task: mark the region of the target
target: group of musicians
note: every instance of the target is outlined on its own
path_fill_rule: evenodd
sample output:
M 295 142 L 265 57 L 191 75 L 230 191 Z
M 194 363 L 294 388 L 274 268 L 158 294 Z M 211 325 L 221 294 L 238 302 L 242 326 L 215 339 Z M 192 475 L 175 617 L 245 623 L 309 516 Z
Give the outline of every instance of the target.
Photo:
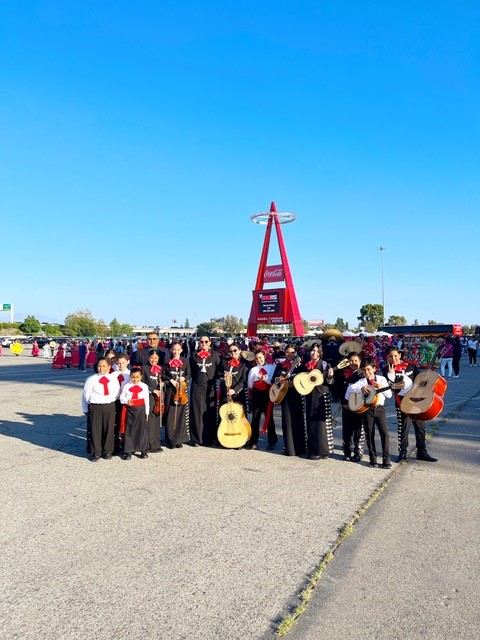
M 375 425 L 379 431 L 382 447 L 382 467 L 390 467 L 389 443 L 384 404 L 395 388 L 399 445 L 399 462 L 406 459 L 411 419 L 400 411 L 401 396 L 408 391 L 416 374 L 416 367 L 401 361 L 401 355 L 395 347 L 388 353 L 388 364 L 383 371 L 377 372 L 373 358 L 362 358 L 357 349 L 344 352 L 349 360 L 337 368 L 323 359 L 322 344 L 315 342 L 299 358 L 295 345 L 287 344 L 283 356 L 269 365 L 264 349 L 247 353 L 235 342 L 229 345 L 224 358 L 214 349 L 209 336 L 201 336 L 197 351 L 188 358 L 182 357 L 182 345 L 175 342 L 169 351 L 159 345 L 159 336 L 153 332 L 147 335 L 148 348 L 137 351 L 129 364 L 127 355 L 120 354 L 115 365 L 98 367 L 99 372 L 86 380 L 83 398 L 83 409 L 88 418 L 87 450 L 95 461 L 102 457 L 109 459 L 119 449 L 129 431 L 129 423 L 122 422 L 122 403 L 129 407 L 142 401 L 124 393 L 120 402 L 121 392 L 133 371 L 140 371 L 142 384 L 148 386 L 148 407 L 137 414 L 145 414 L 145 428 L 149 440 L 141 454 L 162 452 L 160 437 L 162 424 L 165 428 L 165 441 L 170 448 L 180 448 L 188 441 L 195 447 L 216 445 L 218 406 L 230 399 L 244 407 L 246 413 L 251 412 L 251 436 L 244 448 L 256 450 L 260 433 L 267 433 L 267 450 L 275 449 L 277 442 L 270 391 L 272 384 L 286 386 L 287 390 L 280 403 L 284 451 L 287 456 L 307 455 L 314 460 L 326 459 L 333 453 L 333 426 L 331 395 L 341 401 L 344 460 L 361 462 L 366 441 L 371 466 L 376 468 Z M 358 413 L 349 407 L 350 393 L 365 393 L 367 388 L 378 396 L 376 404 L 363 413 Z M 321 382 L 304 395 L 295 390 L 294 379 L 297 374 L 319 371 Z M 418 459 L 433 462 L 426 449 L 424 422 L 414 420 Z M 111 406 L 99 409 L 98 404 Z

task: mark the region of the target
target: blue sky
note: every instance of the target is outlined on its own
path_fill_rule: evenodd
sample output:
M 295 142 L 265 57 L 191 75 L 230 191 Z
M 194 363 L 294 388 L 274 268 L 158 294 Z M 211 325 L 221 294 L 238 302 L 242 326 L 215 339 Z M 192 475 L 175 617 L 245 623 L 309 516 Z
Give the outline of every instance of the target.
M 28 314 L 60 320 L 78 308 L 89 308 L 96 318 L 143 324 L 169 324 L 173 318 L 193 323 L 230 313 L 247 319 L 265 230 L 249 221 L 252 214 L 267 210 L 274 199 L 279 210 L 294 212 L 298 220 L 282 228 L 302 316 L 334 322 L 340 316 L 354 326 L 362 304 L 382 302 L 380 246 L 384 246 L 385 314 L 403 314 L 409 321 L 479 323 L 478 286 L 480 243 L 479 224 L 480 5 L 475 2 L 411 1 L 358 3 L 353 1 L 239 2 L 71 2 L 26 2 L 0 4 L 0 209 L 3 219 L 1 301 L 14 303 L 17 317 Z M 272 249 L 269 264 L 277 263 L 277 252 Z

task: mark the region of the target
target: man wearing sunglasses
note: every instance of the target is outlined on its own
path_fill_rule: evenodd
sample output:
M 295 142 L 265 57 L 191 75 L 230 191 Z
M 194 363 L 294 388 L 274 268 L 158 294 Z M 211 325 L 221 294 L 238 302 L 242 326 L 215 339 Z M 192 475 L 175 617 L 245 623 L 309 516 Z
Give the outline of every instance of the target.
M 163 367 L 165 363 L 170 359 L 167 349 L 159 346 L 159 338 L 158 334 L 154 332 L 147 333 L 147 347 L 142 349 L 138 349 L 132 356 L 130 364 L 132 366 L 139 365 L 137 366 L 147 365 L 149 361 L 148 359 L 151 351 L 155 351 L 159 357 L 159 366 Z
M 216 402 L 216 381 L 220 374 L 221 364 L 219 355 L 212 348 L 210 339 L 206 336 L 202 336 L 199 341 L 199 349 L 190 358 L 190 366 L 192 378 L 190 396 L 190 432 L 193 446 L 212 446 L 216 436 L 217 407 Z

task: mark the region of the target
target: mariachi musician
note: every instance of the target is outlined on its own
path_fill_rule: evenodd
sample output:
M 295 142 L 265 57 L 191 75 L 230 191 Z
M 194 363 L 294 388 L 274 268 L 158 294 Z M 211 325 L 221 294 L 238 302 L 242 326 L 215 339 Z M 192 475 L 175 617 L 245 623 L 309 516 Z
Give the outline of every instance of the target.
M 148 447 L 148 451 L 152 453 L 162 452 L 161 441 L 161 427 L 162 417 L 161 408 L 163 404 L 163 392 L 164 384 L 161 379 L 162 368 L 159 364 L 159 355 L 155 349 L 150 349 L 148 353 L 148 363 L 141 366 L 142 376 L 143 382 L 148 386 L 150 395 L 149 400 L 149 405 L 148 434 L 149 438 Z M 131 370 L 132 370 L 139 365 L 134 365 Z
M 254 364 L 250 369 L 248 373 L 248 387 L 250 395 L 250 405 L 252 413 L 252 436 L 250 442 L 244 447 L 248 449 L 256 449 L 259 437 L 259 427 L 262 413 L 265 415 L 265 424 L 268 436 L 268 443 L 267 450 L 273 450 L 277 442 L 277 438 L 273 416 L 273 404 L 270 400 L 269 395 L 269 391 L 273 374 L 275 370 L 275 365 L 266 363 L 265 351 L 259 350 L 255 355 Z
M 332 417 L 330 397 L 330 386 L 333 382 L 334 371 L 330 364 L 322 359 L 322 348 L 319 343 L 313 343 L 310 349 L 309 356 L 302 366 L 302 371 L 310 372 L 317 369 L 323 376 L 324 380 L 322 384 L 314 386 L 313 390 L 305 396 L 306 410 L 307 445 L 310 458 L 316 460 L 328 458 L 333 451 L 333 440 Z
M 166 445 L 170 448 L 182 448 L 183 444 L 188 442 L 190 438 L 188 431 L 187 416 L 188 418 L 188 407 L 187 384 L 191 377 L 189 360 L 181 355 L 183 348 L 181 343 L 177 341 L 173 343 L 171 350 L 172 358 L 165 363 L 163 370 L 162 378 L 165 384 L 165 413 L 164 417 Z
M 426 447 L 426 428 L 425 421 L 414 420 L 408 415 L 401 411 L 400 406 L 402 398 L 412 386 L 418 371 L 417 366 L 402 361 L 401 353 L 398 348 L 394 347 L 388 352 L 387 359 L 387 366 L 383 369 L 383 373 L 389 382 L 395 393 L 395 401 L 397 417 L 398 442 L 399 454 L 398 462 L 406 461 L 408 446 L 408 436 L 411 423 L 413 423 L 415 434 L 418 460 L 430 462 L 435 462 L 438 460 L 428 454 Z
M 344 459 L 349 461 L 358 462 L 362 460 L 365 438 L 363 415 L 351 410 L 345 397 L 348 386 L 357 382 L 364 376 L 360 368 L 360 358 L 361 346 L 356 342 L 351 341 L 343 343 L 340 347 L 340 354 L 348 357 L 348 367 L 335 371 L 334 380 L 335 397 L 339 398 L 342 406 L 342 432 Z M 353 441 L 353 458 L 352 455 L 352 439 Z
M 306 435 L 304 413 L 303 397 L 299 394 L 293 385 L 293 376 L 299 372 L 300 362 L 295 365 L 296 351 L 296 347 L 290 344 L 285 348 L 285 360 L 277 364 L 273 376 L 273 380 L 278 383 L 285 382 L 288 384 L 288 391 L 281 402 L 282 420 L 282 428 L 284 444 L 284 455 L 289 456 L 297 456 L 306 454 Z
M 240 347 L 237 343 L 233 343 L 228 346 L 228 350 L 226 358 L 222 361 L 220 373 L 220 404 L 224 404 L 227 400 L 227 395 L 231 399 L 242 404 L 246 410 L 247 367 L 241 359 L 241 351 Z M 225 373 L 230 378 L 231 384 L 227 384 Z
M 199 343 L 199 350 L 190 357 L 190 367 L 192 379 L 190 393 L 190 399 L 189 414 L 191 439 L 194 446 L 212 446 L 216 435 L 217 404 L 216 393 L 216 382 L 219 376 L 221 363 L 219 354 L 212 351 L 211 340 L 206 336 L 201 336 Z

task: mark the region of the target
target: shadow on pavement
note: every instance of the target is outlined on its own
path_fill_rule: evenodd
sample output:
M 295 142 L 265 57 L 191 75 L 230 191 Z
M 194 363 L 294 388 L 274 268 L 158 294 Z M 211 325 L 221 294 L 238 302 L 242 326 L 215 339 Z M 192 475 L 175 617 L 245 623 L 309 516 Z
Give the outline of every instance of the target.
M 86 420 L 84 416 L 71 416 L 64 414 L 39 415 L 28 413 L 18 413 L 22 420 L 17 422 L 0 420 L 0 433 L 6 437 L 14 438 L 29 443 L 43 449 L 49 449 L 79 457 L 87 457 L 86 448 Z

